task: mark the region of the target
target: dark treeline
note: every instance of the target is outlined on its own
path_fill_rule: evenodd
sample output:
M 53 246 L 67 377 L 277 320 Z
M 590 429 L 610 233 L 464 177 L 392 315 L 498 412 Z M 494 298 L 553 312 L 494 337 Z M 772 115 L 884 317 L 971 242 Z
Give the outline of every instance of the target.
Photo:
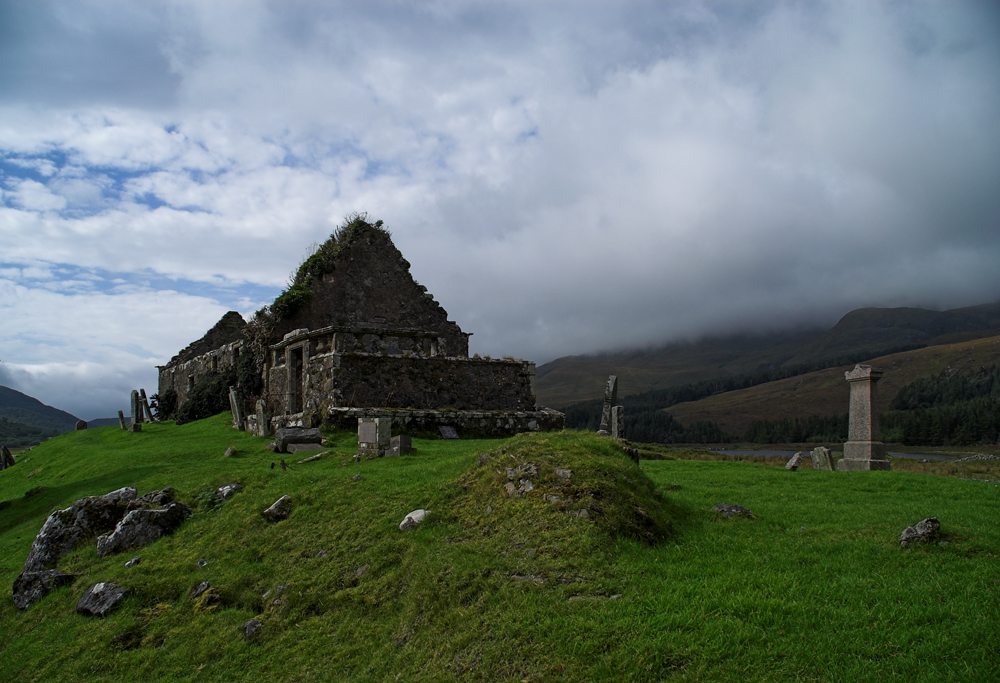
M 0 445 L 5 445 L 9 447 L 20 447 L 38 444 L 48 438 L 55 435 L 56 431 L 48 432 L 40 428 L 21 423 L 10 421 L 6 418 L 0 418 Z
M 902 352 L 924 347 L 918 344 L 890 348 L 872 349 L 834 358 L 795 365 L 763 369 L 755 372 L 702 381 L 625 396 L 620 401 L 625 408 L 626 433 L 630 439 L 648 443 L 716 443 L 739 440 L 739 436 L 727 435 L 715 423 L 706 421 L 692 424 L 687 429 L 662 410 L 682 402 L 694 401 L 717 394 L 751 387 L 828 368 L 859 362 L 876 356 Z M 595 431 L 599 428 L 603 401 L 598 399 L 570 405 L 565 411 L 567 428 Z
M 753 420 L 744 437 L 744 442 L 764 444 L 783 443 L 814 443 L 839 442 L 847 439 L 848 431 L 848 416 L 846 412 L 840 415 L 774 420 Z
M 981 398 L 1000 399 L 1000 366 L 994 365 L 982 368 L 974 374 L 966 375 L 943 373 L 939 376 L 920 379 L 901 388 L 890 405 L 890 409 L 906 411 L 931 408 L 937 406 L 952 405 Z

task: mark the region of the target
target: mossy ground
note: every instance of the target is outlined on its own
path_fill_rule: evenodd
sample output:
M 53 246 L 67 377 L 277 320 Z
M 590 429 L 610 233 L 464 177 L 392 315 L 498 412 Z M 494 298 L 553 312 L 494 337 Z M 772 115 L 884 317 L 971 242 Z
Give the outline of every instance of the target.
M 263 450 L 267 440 L 232 431 L 223 415 L 186 425 L 148 424 L 139 435 L 110 428 L 65 434 L 29 452 L 27 462 L 0 473 L 0 499 L 13 501 L 0 511 L 0 581 L 12 583 L 46 514 L 81 497 L 135 484 L 141 493 L 171 484 L 197 513 L 174 534 L 142 549 L 98 559 L 92 542 L 62 560 L 61 567 L 80 576 L 24 613 L 0 600 L 0 679 L 25 681 L 146 680 L 414 681 L 989 680 L 1000 667 L 1000 528 L 1000 485 L 903 472 L 844 473 L 785 470 L 752 463 L 679 459 L 632 463 L 609 440 L 581 433 L 527 435 L 492 441 L 416 440 L 416 455 L 354 463 L 352 435 L 333 434 L 336 445 L 319 460 L 305 464 Z M 73 610 L 86 586 L 100 580 L 118 581 L 133 591 L 120 609 L 105 619 L 85 619 Z M 947 544 L 899 550 L 898 532 L 926 515 L 940 518 Z M 507 467 L 536 464 L 535 489 L 522 499 L 506 497 Z M 286 492 L 295 502 L 289 519 L 268 524 L 259 512 Z M 755 511 L 756 519 L 721 519 L 709 509 L 718 502 L 739 503 Z M 237 480 L 244 489 L 222 505 L 212 505 L 202 491 Z M 418 507 L 433 511 L 415 532 L 398 531 L 403 515 Z M 256 616 L 264 622 L 254 642 L 244 641 L 238 625 Z M 202 580 L 213 584 L 219 603 L 189 597 Z M 136 568 L 122 567 L 133 554 L 143 558 Z M 573 471 L 568 482 L 554 473 L 556 467 Z M 221 457 L 228 445 L 238 449 L 234 458 Z M 291 469 L 270 468 L 282 457 Z M 589 518 L 568 513 L 585 508 Z

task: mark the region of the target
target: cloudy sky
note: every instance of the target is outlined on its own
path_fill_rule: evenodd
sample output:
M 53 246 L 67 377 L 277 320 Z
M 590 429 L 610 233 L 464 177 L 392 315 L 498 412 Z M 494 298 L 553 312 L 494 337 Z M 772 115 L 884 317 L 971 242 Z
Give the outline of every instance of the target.
M 828 324 L 855 307 L 911 305 L 942 308 L 1000 301 L 1000 4 L 970 2 L 897 3 L 561 2 L 0 3 L 0 382 L 86 419 L 115 415 L 134 386 L 155 390 L 155 369 L 233 308 L 247 315 L 274 298 L 305 254 L 353 210 L 384 220 L 413 272 L 472 337 L 472 351 L 537 360 L 735 330 L 771 330 L 799 324 Z

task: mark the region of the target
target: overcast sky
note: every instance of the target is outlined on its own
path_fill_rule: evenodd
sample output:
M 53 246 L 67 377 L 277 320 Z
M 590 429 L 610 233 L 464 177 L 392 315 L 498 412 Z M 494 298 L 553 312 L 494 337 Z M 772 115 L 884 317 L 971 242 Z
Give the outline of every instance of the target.
M 349 211 L 384 220 L 416 277 L 472 336 L 472 351 L 548 361 L 557 357 L 737 330 L 773 330 L 800 324 L 830 325 L 856 307 L 912 305 L 943 308 L 1000 301 L 1000 4 L 993 2 L 876 3 L 492 2 L 61 3 L 0 1 L 0 382 L 86 419 L 115 415 L 134 387 L 155 391 L 156 368 L 232 309 L 247 315 L 274 298 L 313 242 L 322 242 Z

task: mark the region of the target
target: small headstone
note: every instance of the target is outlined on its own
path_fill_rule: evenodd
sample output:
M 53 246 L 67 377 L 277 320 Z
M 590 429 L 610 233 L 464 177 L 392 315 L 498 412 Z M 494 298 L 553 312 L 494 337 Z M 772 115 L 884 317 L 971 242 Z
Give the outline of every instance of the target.
M 399 530 L 409 530 L 418 527 L 430 513 L 430 510 L 419 509 L 413 511 L 406 516 L 399 526 Z
M 87 589 L 77 604 L 76 611 L 85 616 L 96 616 L 103 617 L 112 611 L 125 597 L 127 592 L 123 587 L 111 582 L 103 582 L 94 584 Z
M 136 424 L 141 423 L 143 419 L 142 411 L 139 399 L 139 394 L 137 390 L 132 390 L 130 396 L 131 423 Z
M 154 422 L 152 411 L 144 389 L 139 390 L 140 397 L 140 401 L 146 421 L 150 422 Z
M 812 450 L 810 454 L 813 470 L 822 470 L 833 471 L 833 461 L 829 449 L 821 446 Z
M 412 446 L 412 440 L 410 436 L 405 435 L 391 436 L 389 452 L 386 454 L 392 456 L 397 456 L 414 452 L 416 450 Z
M 4 470 L 15 465 L 15 459 L 5 444 L 4 446 L 0 447 L 0 470 Z
M 789 460 L 786 464 L 785 467 L 786 470 L 795 471 L 800 467 L 803 460 L 803 452 L 796 452 Z
M 223 456 L 224 457 L 231 457 L 236 454 L 236 450 L 233 446 L 228 446 Z
M 78 420 L 75 425 L 75 430 L 85 430 L 89 427 L 88 426 L 87 422 L 83 420 Z
M 120 426 L 122 430 L 126 430 L 127 426 L 123 411 L 119 410 L 118 414 Z
M 611 437 L 617 439 L 625 439 L 624 406 L 613 406 L 611 409 Z
M 369 459 L 386 456 L 391 440 L 391 418 L 359 418 L 358 427 L 358 444 L 357 459 L 365 458 Z
M 255 436 L 264 437 L 269 436 L 270 430 L 265 408 L 265 404 L 263 400 L 258 400 L 256 405 L 257 423 Z
M 922 543 L 934 540 L 937 536 L 940 530 L 940 523 L 936 517 L 923 519 L 915 525 L 907 528 L 901 532 L 900 541 L 900 547 L 904 548 L 914 543 Z
M 735 516 L 739 516 L 754 517 L 754 514 L 749 509 L 739 505 L 733 505 L 720 503 L 712 508 L 715 511 L 728 518 Z
M 262 513 L 264 517 L 270 521 L 279 521 L 285 519 L 289 516 L 291 509 L 291 497 L 288 495 L 284 495 L 280 498 Z
M 455 428 L 451 426 L 439 426 L 439 431 L 442 439 L 459 439 L 459 436 Z

